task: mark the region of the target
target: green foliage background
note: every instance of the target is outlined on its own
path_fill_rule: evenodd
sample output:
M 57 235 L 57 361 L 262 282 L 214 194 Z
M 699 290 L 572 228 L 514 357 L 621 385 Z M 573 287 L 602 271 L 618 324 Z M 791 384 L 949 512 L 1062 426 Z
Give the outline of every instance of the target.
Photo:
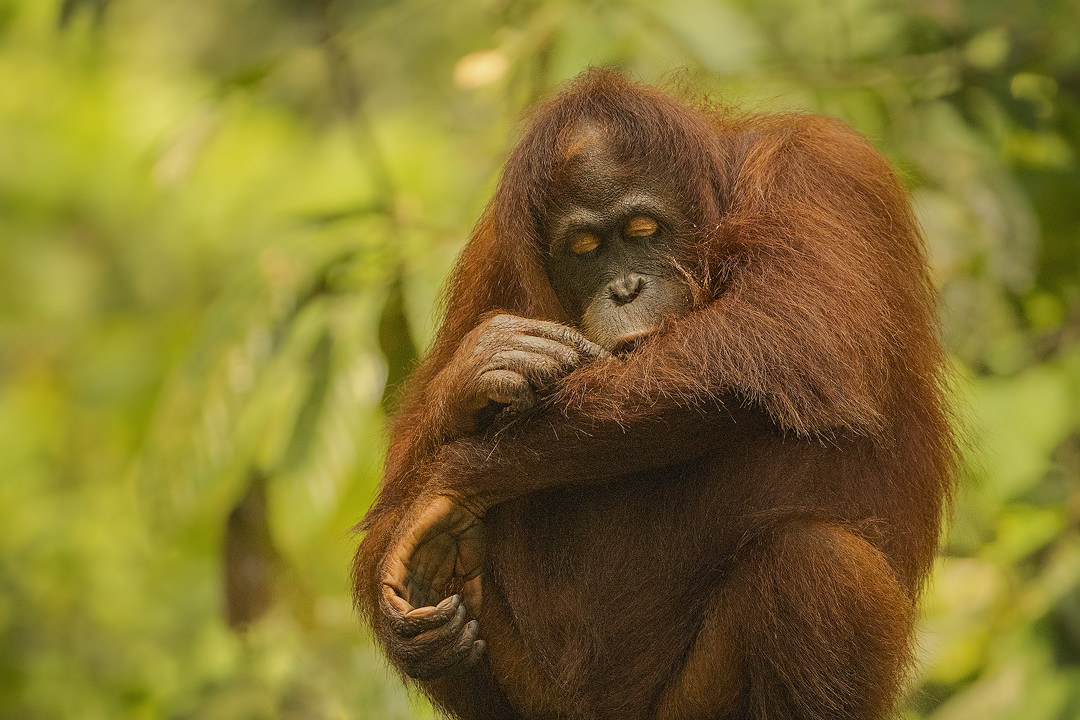
M 353 617 L 346 590 L 352 526 L 373 497 L 384 446 L 384 413 L 395 385 L 432 334 L 437 289 L 494 185 L 525 106 L 589 64 L 616 65 L 635 76 L 761 110 L 804 108 L 845 118 L 887 153 L 911 187 L 942 288 L 947 341 L 961 375 L 972 446 L 970 469 L 926 608 L 920 670 L 904 712 L 912 720 L 1080 719 L 1080 30 L 1076 0 L 837 0 L 610 1 L 410 0 L 0 0 L 0 718 L 418 718 L 431 712 L 391 678 Z M 240 592 L 228 606 L 241 634 L 226 625 L 225 569 Z

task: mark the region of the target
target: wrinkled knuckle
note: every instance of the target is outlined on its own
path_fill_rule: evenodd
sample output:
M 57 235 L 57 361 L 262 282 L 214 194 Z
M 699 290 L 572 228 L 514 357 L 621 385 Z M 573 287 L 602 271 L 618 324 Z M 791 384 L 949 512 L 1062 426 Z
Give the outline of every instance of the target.
M 505 380 L 505 389 L 509 392 L 516 395 L 526 393 L 531 390 L 531 386 L 527 379 L 522 375 L 517 373 L 509 373 Z
M 397 652 L 397 656 L 406 667 L 413 667 L 419 664 L 419 660 L 420 656 L 415 645 L 410 643 L 403 643 Z
M 499 368 L 488 368 L 477 378 L 477 385 L 482 392 L 488 392 L 501 386 L 502 380 L 502 376 L 505 371 Z
M 501 390 L 505 388 L 508 382 L 508 378 L 515 374 L 503 368 L 492 368 L 482 376 L 483 384 L 488 390 Z
M 581 354 L 570 347 L 565 346 L 557 352 L 557 360 L 563 367 L 575 367 L 581 363 L 582 359 Z
M 546 374 L 556 376 L 560 374 L 567 363 L 563 361 L 554 359 L 546 358 L 541 365 L 541 370 Z
M 532 372 L 543 362 L 540 358 L 533 354 L 528 352 L 519 350 L 508 353 L 508 361 L 512 369 L 525 373 Z
M 411 669 L 416 667 L 420 664 L 418 658 L 411 650 L 408 641 L 399 641 L 391 644 L 389 650 L 389 655 L 408 672 Z
M 571 344 L 576 342 L 580 336 L 578 332 L 572 328 L 566 325 L 556 324 L 554 327 L 554 331 L 560 342 L 567 344 Z
M 474 640 L 467 638 L 462 638 L 458 645 L 454 648 L 452 666 L 455 667 L 467 667 L 467 662 L 471 653 Z
M 505 313 L 501 313 L 491 317 L 487 324 L 489 328 L 502 331 L 508 331 L 516 325 L 516 318 L 513 316 Z
M 416 627 L 414 622 L 407 620 L 402 620 L 394 624 L 393 629 L 395 635 L 400 639 L 404 641 L 409 641 L 418 634 Z
M 387 625 L 395 632 L 404 626 L 405 620 L 404 616 L 388 602 L 384 599 L 381 604 L 381 608 L 382 616 Z
M 445 637 L 452 637 L 458 633 L 464 623 L 464 612 L 458 611 L 450 618 L 447 621 L 443 626 L 438 629 L 438 635 Z
M 561 367 L 554 363 L 539 363 L 532 368 L 531 378 L 537 386 L 542 387 L 550 384 L 556 380 L 561 374 Z
M 417 665 L 423 664 L 429 659 L 432 654 L 431 645 L 430 641 L 415 639 L 404 644 L 399 655 L 406 663 Z

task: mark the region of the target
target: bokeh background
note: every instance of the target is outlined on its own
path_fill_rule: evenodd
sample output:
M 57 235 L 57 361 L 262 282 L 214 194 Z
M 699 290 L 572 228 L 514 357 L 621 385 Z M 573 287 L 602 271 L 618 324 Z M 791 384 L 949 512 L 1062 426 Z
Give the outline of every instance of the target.
M 963 489 L 925 610 L 920 667 L 904 709 L 907 720 L 1076 720 L 1080 715 L 1080 8 L 1076 0 L 699 0 L 602 2 L 482 0 L 0 0 L 0 718 L 429 718 L 432 711 L 391 677 L 352 615 L 346 584 L 353 526 L 372 498 L 385 445 L 384 424 L 395 387 L 432 335 L 438 288 L 495 183 L 526 106 L 590 64 L 614 65 L 638 78 L 759 110 L 804 109 L 845 118 L 886 152 L 911 189 L 942 289 L 945 336 L 959 372 L 972 449 Z

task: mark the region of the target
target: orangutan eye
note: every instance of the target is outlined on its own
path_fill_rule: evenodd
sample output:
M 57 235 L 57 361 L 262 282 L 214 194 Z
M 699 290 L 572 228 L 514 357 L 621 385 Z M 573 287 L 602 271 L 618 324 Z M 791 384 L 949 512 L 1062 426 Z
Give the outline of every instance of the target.
M 591 252 L 599 246 L 600 242 L 598 237 L 590 232 L 584 231 L 576 234 L 573 239 L 569 248 L 572 253 L 576 255 L 582 255 Z
M 624 236 L 634 238 L 647 237 L 656 233 L 658 229 L 658 225 L 656 221 L 646 216 L 633 216 L 627 223 L 624 230 Z

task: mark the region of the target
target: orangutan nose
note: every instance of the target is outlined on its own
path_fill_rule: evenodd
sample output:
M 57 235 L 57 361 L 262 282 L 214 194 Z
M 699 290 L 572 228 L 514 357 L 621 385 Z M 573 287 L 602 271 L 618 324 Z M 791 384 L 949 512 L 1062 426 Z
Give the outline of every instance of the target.
M 607 289 L 610 296 L 618 305 L 624 305 L 634 301 L 645 287 L 645 279 L 641 275 L 634 273 L 630 273 L 619 277 L 609 284 Z

